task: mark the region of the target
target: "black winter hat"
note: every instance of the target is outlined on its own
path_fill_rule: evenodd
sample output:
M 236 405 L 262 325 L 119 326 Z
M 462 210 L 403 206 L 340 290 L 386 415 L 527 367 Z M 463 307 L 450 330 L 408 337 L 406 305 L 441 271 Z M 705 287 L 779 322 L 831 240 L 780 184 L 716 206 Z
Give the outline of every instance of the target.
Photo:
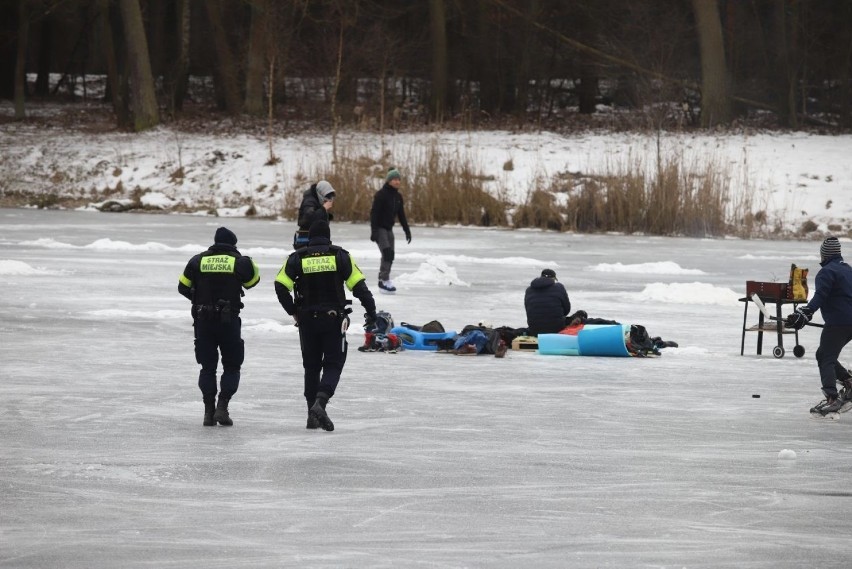
M 235 245 L 237 244 L 237 236 L 230 230 L 225 227 L 219 227 L 215 233 L 214 242 L 217 243 Z
M 330 239 L 330 228 L 328 223 L 324 220 L 317 220 L 312 223 L 309 230 L 309 239 L 312 239 L 316 237 L 324 237 Z
M 554 270 L 550 269 L 543 269 L 541 273 L 541 277 L 556 279 L 556 274 Z
M 820 253 L 823 258 L 828 258 L 841 255 L 841 246 L 839 240 L 835 237 L 832 236 L 825 239 L 820 248 Z

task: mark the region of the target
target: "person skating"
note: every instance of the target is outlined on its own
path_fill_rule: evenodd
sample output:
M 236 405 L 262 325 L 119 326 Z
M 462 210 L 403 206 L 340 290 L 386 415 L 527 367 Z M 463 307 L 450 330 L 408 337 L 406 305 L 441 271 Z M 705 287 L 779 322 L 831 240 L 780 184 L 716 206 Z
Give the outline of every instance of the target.
M 219 227 L 215 233 L 213 245 L 206 251 L 191 258 L 179 279 L 178 292 L 191 301 L 195 342 L 195 357 L 201 368 L 198 380 L 205 408 L 203 426 L 231 426 L 233 422 L 229 415 L 228 403 L 239 388 L 241 366 L 244 360 L 244 343 L 241 337 L 241 321 L 239 314 L 242 307 L 243 288 L 249 289 L 257 285 L 260 279 L 258 268 L 251 258 L 240 254 L 236 246 L 238 237 L 226 227 Z M 221 376 L 217 402 L 217 369 L 220 351 L 223 369 Z
M 323 220 L 329 223 L 333 218 L 332 210 L 336 193 L 331 184 L 327 180 L 322 180 L 312 185 L 304 192 L 297 217 L 298 229 L 294 237 L 294 249 L 307 245 L 309 228 L 314 221 Z
M 820 247 L 821 267 L 815 278 L 815 293 L 806 305 L 798 307 L 795 312 L 787 316 L 785 322 L 786 326 L 801 329 L 810 322 L 815 312 L 821 310 L 824 325 L 816 355 L 824 399 L 810 410 L 813 415 L 825 416 L 831 413 L 848 411 L 852 406 L 852 381 L 846 368 L 837 361 L 843 348 L 852 340 L 852 268 L 842 259 L 840 241 L 835 237 L 827 237 Z M 843 384 L 843 389 L 838 393 L 837 383 Z
M 381 258 L 378 279 L 379 290 L 388 293 L 394 293 L 396 289 L 390 277 L 391 270 L 395 255 L 395 241 L 392 229 L 397 218 L 403 229 L 407 243 L 411 243 L 411 233 L 405 213 L 403 196 L 399 191 L 401 184 L 401 176 L 397 168 L 392 168 L 388 171 L 383 187 L 376 192 L 373 200 L 370 217 L 371 223 L 371 240 L 375 242 L 380 250 Z
M 532 336 L 547 333 L 557 333 L 569 324 L 568 318 L 571 308 L 570 301 L 565 287 L 557 280 L 555 271 L 551 269 L 544 269 L 539 277 L 533 279 L 525 292 L 524 304 L 527 317 L 528 334 Z
M 349 321 L 347 305 L 351 303 L 345 296 L 344 285 L 358 298 L 366 312 L 365 325 L 371 328 L 376 319 L 376 307 L 374 299 L 366 284 L 365 278 L 348 251 L 331 243 L 329 224 L 321 219 L 310 226 L 308 246 L 297 250 L 290 255 L 276 277 L 274 287 L 279 301 L 284 310 L 295 319 L 299 332 L 304 372 L 304 395 L 308 410 L 307 429 L 322 428 L 327 431 L 335 430 L 325 406 L 335 393 L 346 359 L 348 347 L 346 336 Z

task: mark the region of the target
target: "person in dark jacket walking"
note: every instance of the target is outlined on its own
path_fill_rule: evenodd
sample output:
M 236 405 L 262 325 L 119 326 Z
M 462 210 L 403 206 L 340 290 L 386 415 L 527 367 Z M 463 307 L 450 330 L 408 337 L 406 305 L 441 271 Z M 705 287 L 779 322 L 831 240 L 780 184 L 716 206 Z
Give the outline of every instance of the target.
M 309 245 L 291 253 L 275 279 L 275 291 L 281 305 L 288 314 L 293 316 L 299 329 L 304 375 L 304 396 L 309 410 L 306 428 L 333 431 L 335 426 L 327 414 L 326 406 L 336 390 L 346 359 L 348 347 L 346 336 L 349 321 L 347 305 L 352 302 L 345 297 L 344 285 L 357 297 L 366 311 L 365 326 L 372 327 L 376 320 L 376 307 L 374 299 L 366 284 L 365 278 L 347 250 L 331 244 L 329 224 L 320 220 L 313 223 L 309 231 Z
M 840 241 L 835 237 L 827 237 L 820 247 L 821 267 L 815 278 L 815 293 L 806 305 L 798 307 L 795 312 L 787 316 L 785 325 L 799 330 L 809 323 L 817 310 L 821 310 L 824 325 L 816 355 L 821 381 L 825 399 L 809 410 L 815 415 L 824 416 L 830 413 L 848 411 L 852 406 L 852 381 L 848 370 L 837 361 L 843 348 L 852 340 L 852 268 L 842 259 Z M 844 387 L 840 392 L 836 389 L 839 382 Z
M 244 305 L 241 301 L 243 294 L 242 288 L 249 289 L 257 285 L 260 279 L 258 268 L 250 257 L 241 255 L 236 247 L 237 237 L 233 232 L 223 226 L 215 231 L 214 244 L 206 251 L 191 258 L 179 279 L 178 292 L 192 302 L 192 311 L 195 340 L 195 357 L 201 368 L 198 380 L 205 408 L 203 426 L 230 425 L 234 423 L 229 415 L 228 403 L 239 388 L 241 366 L 244 360 L 244 343 L 241 337 L 241 321 L 239 314 Z M 217 369 L 220 351 L 223 369 L 221 376 L 218 403 L 216 399 L 217 391 Z
M 567 325 L 567 317 L 570 313 L 571 305 L 565 287 L 557 281 L 556 274 L 552 269 L 544 269 L 539 277 L 532 280 L 530 286 L 526 289 L 524 302 L 527 318 L 529 336 L 547 333 L 557 333 Z
M 378 279 L 379 290 L 388 293 L 394 293 L 396 289 L 390 278 L 390 274 L 395 254 L 395 248 L 394 235 L 392 229 L 397 218 L 403 229 L 407 243 L 411 243 L 411 232 L 405 214 L 403 197 L 398 191 L 401 184 L 401 176 L 397 168 L 392 168 L 388 171 L 383 187 L 375 194 L 370 214 L 371 226 L 371 240 L 376 242 L 381 254 L 381 258 Z
M 305 191 L 300 206 L 297 219 L 298 229 L 294 237 L 294 249 L 306 246 L 308 242 L 308 235 L 309 229 L 313 222 L 320 220 L 330 222 L 333 218 L 332 210 L 336 193 L 331 184 L 325 180 L 321 180 Z

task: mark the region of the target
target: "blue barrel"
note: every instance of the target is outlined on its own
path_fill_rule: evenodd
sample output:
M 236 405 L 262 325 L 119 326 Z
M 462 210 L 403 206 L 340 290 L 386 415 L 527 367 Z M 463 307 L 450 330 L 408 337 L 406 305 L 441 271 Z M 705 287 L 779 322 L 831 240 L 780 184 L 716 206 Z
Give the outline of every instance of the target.
M 587 325 L 575 335 L 561 334 L 539 334 L 538 339 L 538 353 L 545 355 L 592 356 L 626 357 L 630 356 L 625 344 L 625 333 L 629 333 L 630 325 L 616 324 L 618 325 Z
M 625 344 L 625 334 L 629 334 L 630 325 L 612 325 L 586 326 L 578 333 L 579 355 L 588 356 L 601 356 L 626 357 L 630 356 Z
M 575 356 L 580 355 L 577 336 L 555 333 L 557 334 L 538 334 L 538 353 L 545 355 L 562 355 Z

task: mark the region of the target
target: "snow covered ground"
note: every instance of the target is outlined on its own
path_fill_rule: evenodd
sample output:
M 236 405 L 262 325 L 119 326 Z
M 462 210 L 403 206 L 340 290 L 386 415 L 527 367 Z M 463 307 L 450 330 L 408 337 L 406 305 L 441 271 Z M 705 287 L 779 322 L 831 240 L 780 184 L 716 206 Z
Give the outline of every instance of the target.
M 413 164 L 423 163 L 426 149 L 436 149 L 440 157 L 465 162 L 490 180 L 487 189 L 515 204 L 524 203 L 530 192 L 563 173 L 604 174 L 634 169 L 652 170 L 658 156 L 678 162 L 692 172 L 706 172 L 708 164 L 732 177 L 732 210 L 745 197 L 751 197 L 752 213 L 765 212 L 767 227 L 796 232 L 805 221 L 813 221 L 823 233 L 833 224 L 835 233 L 852 232 L 852 135 L 831 136 L 800 132 L 676 132 L 644 133 L 578 132 L 574 133 L 485 131 L 405 132 L 381 136 L 349 129 L 341 132 L 337 141 L 338 152 L 361 161 L 375 160 L 377 190 L 389 159 L 408 176 L 415 175 Z M 41 191 L 78 196 L 86 207 L 136 194 L 145 207 L 207 211 L 215 207 L 222 216 L 243 216 L 251 203 L 259 216 L 281 215 L 287 196 L 297 196 L 332 163 L 332 135 L 308 129 L 267 140 L 265 132 L 218 125 L 216 132 L 187 132 L 168 125 L 140 134 L 115 132 L 105 117 L 70 129 L 66 123 L 74 114 L 100 116 L 102 106 L 33 104 L 27 109 L 31 122 L 0 124 L 0 167 L 4 172 L 2 191 L 7 193 Z M 0 116 L 13 116 L 10 103 L 0 103 Z M 280 162 L 269 165 L 270 148 Z
M 768 355 L 776 341 L 767 334 L 762 357 L 755 354 L 756 333 L 747 334 L 744 357 L 740 352 L 745 280 L 785 280 L 791 263 L 818 270 L 818 242 L 704 240 L 415 226 L 411 245 L 400 244 L 393 273 L 400 292 L 376 299 L 399 323 L 438 320 L 449 330 L 477 323 L 524 326 L 523 289 L 545 267 L 553 267 L 569 292 L 573 307 L 598 317 L 645 325 L 651 334 L 680 343 L 654 359 L 543 356 L 512 351 L 503 359 L 418 352 L 360 354 L 360 306 L 350 333 L 350 353 L 338 392 L 328 408 L 338 428 L 332 433 L 306 431 L 297 330 L 275 300 L 272 281 L 289 250 L 292 222 L 29 210 L 0 210 L 0 282 L 4 290 L 0 328 L 0 485 L 0 567 L 804 567 L 848 567 L 841 536 L 850 519 L 846 483 L 852 464 L 849 440 L 852 413 L 837 422 L 813 421 L 806 410 L 821 397 L 814 355 L 819 331 L 807 327 L 799 337 L 806 357 L 792 357 L 793 335 L 785 335 L 785 358 Z M 176 291 L 178 276 L 191 255 L 207 247 L 222 223 L 237 233 L 241 250 L 259 262 L 263 281 L 246 295 L 243 328 L 247 354 L 241 386 L 231 405 L 235 427 L 203 428 L 188 304 Z M 333 239 L 351 251 L 374 287 L 379 257 L 365 225 L 332 224 Z

